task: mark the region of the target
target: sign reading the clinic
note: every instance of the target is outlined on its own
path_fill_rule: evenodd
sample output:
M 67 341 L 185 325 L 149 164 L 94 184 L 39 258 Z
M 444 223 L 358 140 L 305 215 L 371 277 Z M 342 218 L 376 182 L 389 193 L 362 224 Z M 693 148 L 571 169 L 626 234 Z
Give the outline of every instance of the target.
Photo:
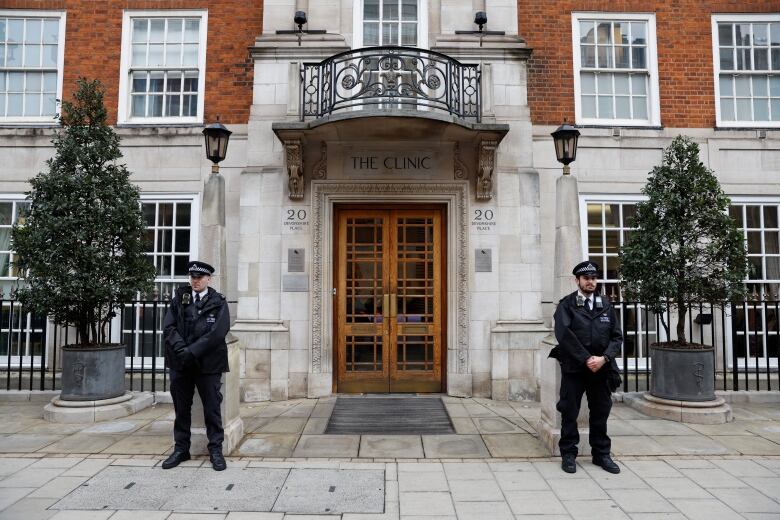
M 344 170 L 351 175 L 369 175 L 383 174 L 393 176 L 408 174 L 426 174 L 430 175 L 435 173 L 439 167 L 437 154 L 430 152 L 408 152 L 400 151 L 368 152 L 355 152 L 346 154 L 344 160 Z
M 296 207 L 288 207 L 282 208 L 282 233 L 285 234 L 309 233 L 309 229 L 308 208 L 298 206 Z

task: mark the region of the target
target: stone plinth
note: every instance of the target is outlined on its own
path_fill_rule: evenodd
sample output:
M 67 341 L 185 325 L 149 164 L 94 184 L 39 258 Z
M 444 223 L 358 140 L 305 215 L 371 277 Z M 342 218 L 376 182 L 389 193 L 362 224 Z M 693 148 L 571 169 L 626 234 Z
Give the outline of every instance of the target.
M 240 360 L 240 348 L 238 338 L 229 333 L 226 339 L 228 350 L 228 360 L 231 371 L 223 374 L 221 391 L 223 395 L 221 410 L 224 431 L 223 454 L 228 455 L 237 447 L 243 437 L 244 429 L 243 422 L 239 414 Z M 199 395 L 196 390 L 193 401 L 191 432 L 191 455 L 207 454 L 207 438 L 204 417 L 203 405 Z
M 697 424 L 724 424 L 733 420 L 731 408 L 721 396 L 709 401 L 682 401 L 659 398 L 646 393 L 628 393 L 623 396 L 623 402 L 646 415 L 681 422 Z
M 123 395 L 112 399 L 92 401 L 66 401 L 59 399 L 59 395 L 51 400 L 44 408 L 44 419 L 51 422 L 60 423 L 91 423 L 111 420 L 128 416 L 138 412 L 154 404 L 154 396 L 151 392 L 136 393 L 128 392 Z

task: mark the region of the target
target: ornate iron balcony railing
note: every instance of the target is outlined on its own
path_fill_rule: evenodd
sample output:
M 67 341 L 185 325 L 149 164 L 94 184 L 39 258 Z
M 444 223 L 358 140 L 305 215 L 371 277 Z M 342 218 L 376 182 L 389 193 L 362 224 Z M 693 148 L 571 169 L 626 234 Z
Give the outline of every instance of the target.
M 311 117 L 323 117 L 336 111 L 363 108 L 421 110 L 433 110 L 442 111 L 461 118 L 474 119 L 479 122 L 481 118 L 481 94 L 479 65 L 462 63 L 444 54 L 418 48 L 385 46 L 361 48 L 337 54 L 317 63 L 304 63 L 301 70 L 300 109 L 301 120 Z

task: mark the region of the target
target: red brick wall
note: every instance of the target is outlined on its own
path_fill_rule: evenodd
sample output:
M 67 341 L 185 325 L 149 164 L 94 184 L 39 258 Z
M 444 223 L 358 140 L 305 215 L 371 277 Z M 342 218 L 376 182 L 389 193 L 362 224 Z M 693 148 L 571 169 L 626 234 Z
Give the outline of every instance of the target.
M 111 121 L 116 121 L 121 45 L 123 9 L 208 9 L 208 33 L 206 64 L 205 105 L 205 122 L 213 122 L 218 115 L 222 123 L 247 123 L 252 97 L 253 65 L 248 49 L 262 30 L 263 0 L 6 0 L 0 0 L 0 8 L 65 10 L 67 14 L 66 25 L 63 97 L 69 99 L 77 77 L 99 78 L 106 87 L 106 103 Z
M 659 77 L 661 124 L 666 127 L 687 127 L 702 128 L 715 126 L 714 82 L 712 57 L 711 14 L 725 13 L 780 12 L 780 0 L 669 0 L 665 1 L 613 0 L 518 0 L 519 33 L 534 51 L 529 63 L 528 80 L 528 98 L 533 124 L 560 124 L 565 117 L 570 122 L 574 121 L 573 57 L 572 46 L 572 11 L 583 11 L 655 13 Z

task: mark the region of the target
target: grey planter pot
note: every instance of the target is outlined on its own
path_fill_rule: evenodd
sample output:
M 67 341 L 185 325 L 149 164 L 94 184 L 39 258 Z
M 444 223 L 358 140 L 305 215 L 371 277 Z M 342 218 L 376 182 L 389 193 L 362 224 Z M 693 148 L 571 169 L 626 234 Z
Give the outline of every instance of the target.
M 709 401 L 715 399 L 715 380 L 714 376 L 715 356 L 714 347 L 698 350 L 661 347 L 657 345 L 651 345 L 650 349 L 652 368 L 650 394 L 660 398 L 681 401 Z
M 109 399 L 123 395 L 125 391 L 125 346 L 120 344 L 84 347 L 69 346 L 62 348 L 62 371 L 61 382 L 62 388 L 60 399 L 75 401 L 87 401 Z

